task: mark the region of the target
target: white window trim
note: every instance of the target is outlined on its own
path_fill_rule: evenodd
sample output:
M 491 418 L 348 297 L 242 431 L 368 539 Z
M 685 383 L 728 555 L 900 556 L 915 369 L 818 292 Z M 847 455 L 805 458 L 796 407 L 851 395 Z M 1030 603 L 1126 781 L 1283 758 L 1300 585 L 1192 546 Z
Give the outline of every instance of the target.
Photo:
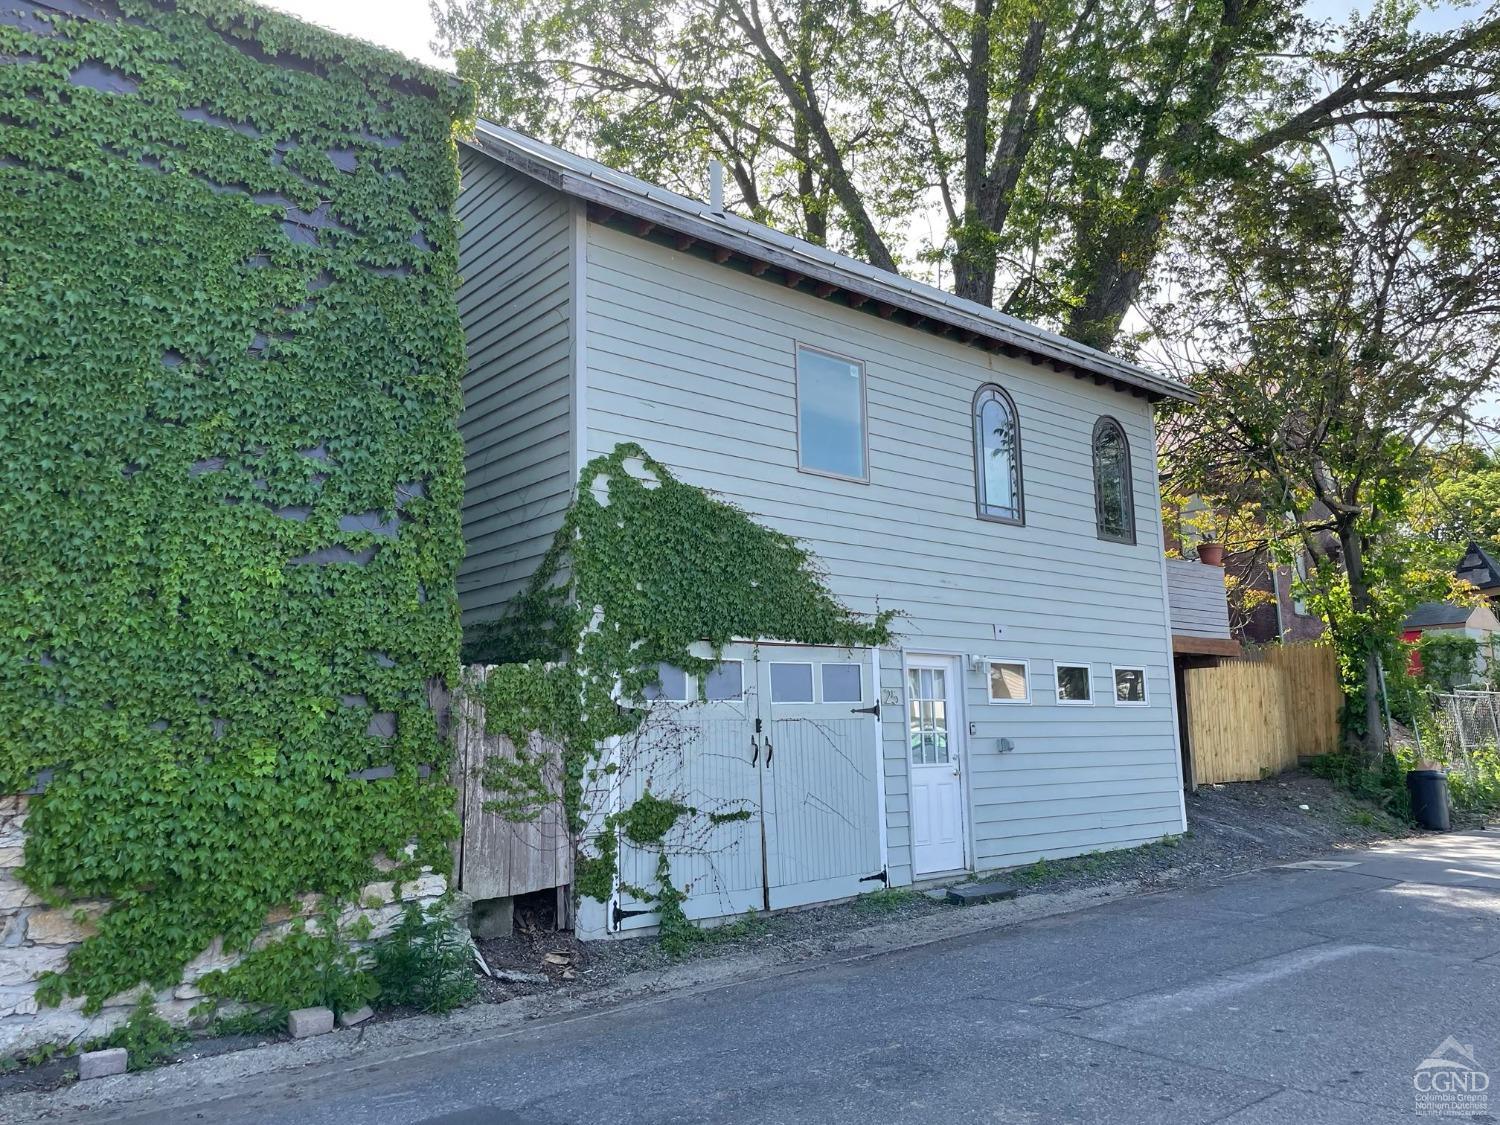
M 793 370 L 794 412 L 796 427 L 796 459 L 798 472 L 810 475 L 856 483 L 870 484 L 870 466 L 868 403 L 868 378 L 865 361 L 823 347 L 794 340 Z M 803 460 L 801 427 L 799 355 L 802 350 L 814 352 L 825 357 L 855 365 L 859 371 L 860 391 L 862 454 L 864 476 L 853 476 L 805 466 Z
M 772 706 L 804 706 L 817 705 L 819 701 L 819 685 L 818 662 L 809 660 L 793 660 L 789 661 L 768 661 L 767 684 L 767 696 Z M 812 698 L 805 700 L 777 700 L 774 696 L 774 690 L 770 678 L 770 669 L 779 666 L 801 666 L 809 668 Z
M 693 676 L 689 677 L 697 690 L 690 692 L 690 703 L 727 703 L 740 702 L 746 699 L 748 694 L 745 677 L 745 660 L 738 658 L 725 658 L 717 661 L 719 665 L 736 664 L 740 666 L 741 689 L 739 696 L 721 699 L 708 699 L 704 693 L 706 690 L 707 672 L 701 676 Z
M 1030 704 L 1032 700 L 1031 679 L 1029 660 L 1025 659 L 988 658 L 984 661 L 985 683 L 988 702 L 993 705 L 1021 705 Z M 991 673 L 992 665 L 1018 665 L 1022 667 L 1025 687 L 1025 696 L 1020 699 L 996 699 L 991 692 L 992 682 Z
M 834 700 L 833 703 L 848 703 L 863 704 L 864 698 L 863 685 L 864 687 L 863 665 L 856 661 L 821 661 L 816 664 L 814 689 L 817 703 L 829 703 L 825 696 L 823 672 L 824 668 L 831 666 L 844 667 L 854 667 L 859 674 L 859 685 L 860 693 L 857 699 L 849 700 Z
M 1150 706 L 1150 700 L 1149 679 L 1145 668 L 1138 665 L 1123 666 L 1119 665 L 1111 665 L 1111 686 L 1115 706 L 1140 708 Z M 1142 685 L 1143 697 L 1141 701 L 1128 701 L 1120 700 L 1118 696 L 1118 685 L 1114 675 L 1119 671 L 1133 671 L 1140 672 Z
M 642 696 L 639 702 L 647 708 L 662 706 L 681 706 L 690 705 L 697 701 L 697 696 L 695 692 L 695 676 L 679 668 L 678 670 L 683 671 L 684 697 L 680 699 L 661 696 L 653 699 Z
M 1062 661 L 1054 661 L 1054 686 L 1055 702 L 1061 706 L 1095 706 L 1095 698 L 1093 694 L 1092 671 L 1092 664 Z M 1084 670 L 1087 676 L 1088 698 L 1080 700 L 1062 699 L 1060 692 L 1060 681 L 1057 673 L 1063 669 L 1073 669 Z

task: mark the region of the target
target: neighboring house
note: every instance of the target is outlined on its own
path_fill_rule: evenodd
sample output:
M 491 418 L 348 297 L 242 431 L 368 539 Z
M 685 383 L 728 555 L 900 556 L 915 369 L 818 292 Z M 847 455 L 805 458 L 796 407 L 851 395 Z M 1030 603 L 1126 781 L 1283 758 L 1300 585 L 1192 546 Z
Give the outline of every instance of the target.
M 724 825 L 718 860 L 687 880 L 691 918 L 827 900 L 874 888 L 1153 841 L 1186 827 L 1173 704 L 1173 652 L 1153 442 L 1153 402 L 1192 397 L 1179 383 L 967 301 L 788 236 L 482 121 L 461 152 L 462 310 L 471 353 L 462 426 L 468 451 L 464 525 L 469 552 L 458 582 L 466 625 L 494 618 L 534 571 L 558 528 L 587 461 L 635 441 L 680 477 L 735 502 L 763 523 L 800 538 L 823 564 L 830 589 L 854 610 L 901 609 L 896 646 L 863 653 L 748 643 L 731 647 L 701 728 L 717 754 L 692 784 L 754 806 L 752 822 Z M 651 922 L 650 908 L 628 894 L 636 862 L 622 853 L 623 886 L 607 911 L 580 910 L 579 931 L 591 935 Z
M 1484 547 L 1474 541 L 1470 541 L 1456 569 L 1457 576 L 1477 588 L 1482 596 L 1491 604 L 1500 599 L 1500 565 Z
M 1316 640 L 1324 634 L 1325 624 L 1296 593 L 1297 584 L 1306 578 L 1312 563 L 1307 552 L 1298 553 L 1294 566 L 1277 564 L 1266 549 L 1239 553 L 1225 557 L 1225 569 L 1238 585 L 1240 603 L 1246 607 L 1235 622 L 1235 634 L 1245 643 L 1262 645 L 1278 642 L 1289 643 Z M 1251 591 L 1268 595 L 1260 599 L 1252 599 L 1246 596 Z
M 1500 645 L 1500 621 L 1488 603 L 1472 606 L 1445 602 L 1420 603 L 1403 624 L 1402 640 L 1413 644 L 1425 636 L 1442 635 L 1460 635 L 1475 640 L 1478 646 L 1477 663 L 1474 671 L 1477 678 L 1486 678 L 1497 657 L 1497 649 Z M 1413 672 L 1421 670 L 1420 652 L 1412 651 L 1411 658 Z

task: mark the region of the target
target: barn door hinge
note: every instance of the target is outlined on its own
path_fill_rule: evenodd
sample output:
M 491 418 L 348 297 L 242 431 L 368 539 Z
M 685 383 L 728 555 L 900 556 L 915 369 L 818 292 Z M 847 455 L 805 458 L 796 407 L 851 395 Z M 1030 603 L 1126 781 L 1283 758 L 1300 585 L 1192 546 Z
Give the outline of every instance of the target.
M 855 708 L 851 709 L 851 714 L 869 714 L 879 719 L 880 715 L 880 705 L 878 702 L 871 706 L 864 708 Z
M 642 909 L 626 910 L 621 907 L 618 901 L 613 904 L 612 917 L 612 926 L 614 930 L 618 930 L 622 922 L 627 918 L 654 913 L 653 909 Z
M 877 881 L 884 885 L 889 886 L 888 879 L 888 872 L 883 868 L 882 870 L 869 876 L 863 877 L 858 881 L 865 882 Z

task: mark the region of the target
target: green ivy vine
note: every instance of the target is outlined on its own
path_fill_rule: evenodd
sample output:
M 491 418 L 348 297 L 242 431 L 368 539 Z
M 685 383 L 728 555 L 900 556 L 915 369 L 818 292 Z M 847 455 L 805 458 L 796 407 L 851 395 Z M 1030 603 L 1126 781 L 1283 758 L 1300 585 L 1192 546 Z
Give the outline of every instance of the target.
M 723 646 L 740 637 L 846 647 L 878 646 L 890 642 L 893 610 L 862 618 L 833 598 L 816 559 L 791 536 L 763 527 L 735 505 L 679 480 L 637 444 L 623 444 L 585 465 L 577 494 L 541 566 L 504 616 L 473 631 L 464 654 L 469 661 L 495 664 L 482 689 L 488 731 L 508 737 L 519 749 L 514 758 L 493 758 L 483 780 L 494 796 L 490 806 L 516 819 L 531 817 L 553 798 L 543 759 L 526 745 L 533 730 L 562 747 L 562 796 L 570 830 L 581 834 L 589 817 L 584 796 L 588 783 L 614 766 L 600 763 L 604 741 L 636 732 L 647 712 L 639 705 L 665 663 L 700 675 L 714 668 Z M 605 902 L 613 891 L 621 829 L 634 843 L 657 843 L 674 823 L 698 810 L 646 794 L 631 806 L 603 818 L 591 853 L 580 853 L 575 864 L 575 888 L 580 895 Z M 748 810 L 708 811 L 712 824 L 749 818 Z M 693 648 L 705 641 L 713 656 L 696 655 Z
M 164 988 L 218 935 L 229 949 L 245 948 L 271 910 L 308 891 L 348 900 L 374 875 L 372 856 L 390 856 L 398 882 L 425 864 L 444 871 L 457 825 L 427 686 L 457 673 L 461 447 L 455 427 L 464 354 L 456 301 L 454 122 L 470 114 L 469 94 L 442 73 L 235 0 L 103 0 L 82 17 L 23 7 L 0 36 L 0 576 L 0 793 L 31 791 L 22 880 L 52 903 L 105 898 L 112 905 L 61 975 L 44 980 L 43 1000 L 86 995 L 88 1009 L 143 981 Z

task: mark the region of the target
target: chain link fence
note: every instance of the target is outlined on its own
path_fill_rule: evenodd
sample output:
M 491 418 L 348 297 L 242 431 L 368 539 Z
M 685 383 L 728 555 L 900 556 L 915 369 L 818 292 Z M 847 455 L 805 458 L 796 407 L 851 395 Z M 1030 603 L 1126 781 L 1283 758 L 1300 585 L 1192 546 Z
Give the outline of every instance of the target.
M 1426 756 L 1439 758 L 1449 765 L 1450 782 L 1458 782 L 1457 790 L 1480 795 L 1495 784 L 1494 773 L 1500 741 L 1500 692 L 1482 691 L 1455 691 L 1433 696 L 1433 714 L 1441 745 L 1422 747 Z

